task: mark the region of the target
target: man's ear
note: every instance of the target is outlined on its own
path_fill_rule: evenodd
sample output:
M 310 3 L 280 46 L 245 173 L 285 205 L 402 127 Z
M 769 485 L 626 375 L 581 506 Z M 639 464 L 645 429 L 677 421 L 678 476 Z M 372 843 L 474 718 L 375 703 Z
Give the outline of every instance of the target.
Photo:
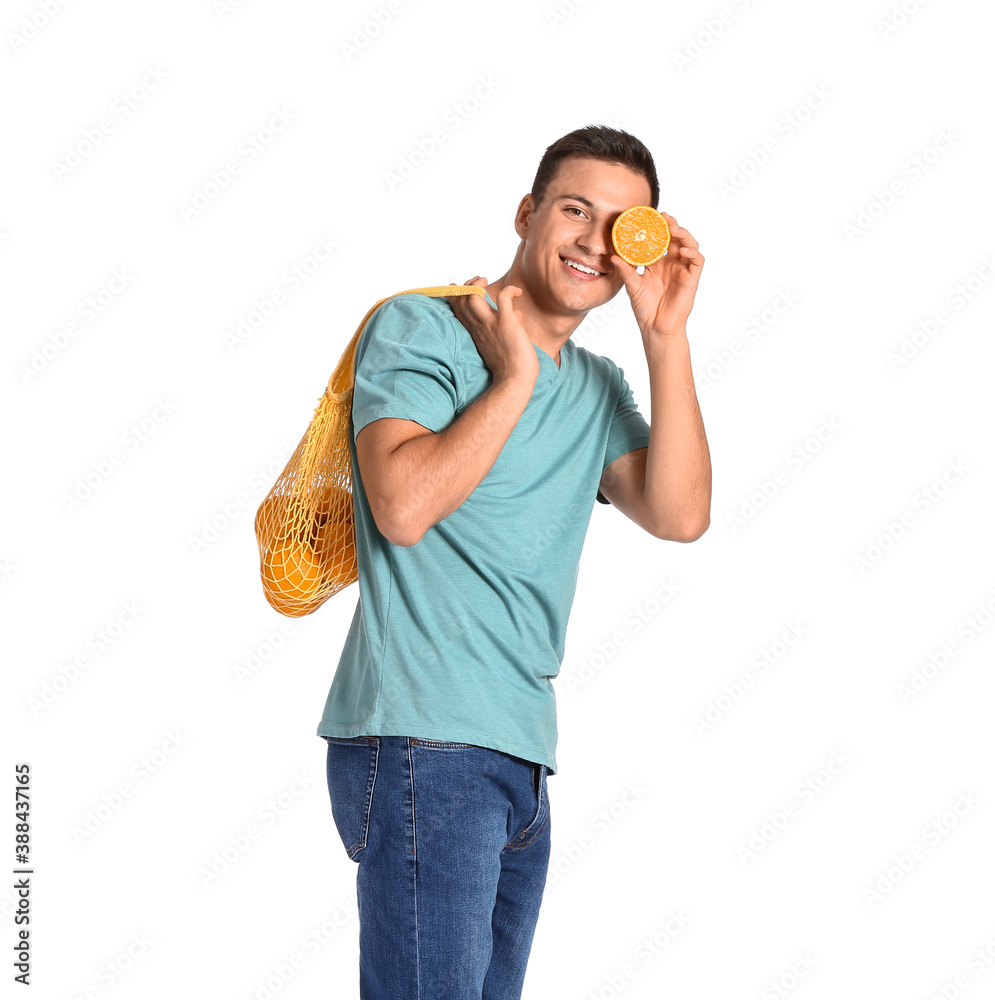
M 535 210 L 535 203 L 532 194 L 529 193 L 524 196 L 519 205 L 515 218 L 515 228 L 516 232 L 522 240 L 527 239 L 528 231 L 532 215 Z

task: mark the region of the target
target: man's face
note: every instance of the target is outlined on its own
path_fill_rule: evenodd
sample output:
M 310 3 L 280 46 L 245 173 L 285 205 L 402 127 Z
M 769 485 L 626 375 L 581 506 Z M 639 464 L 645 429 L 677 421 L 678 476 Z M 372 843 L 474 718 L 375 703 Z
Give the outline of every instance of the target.
M 618 215 L 630 206 L 650 204 L 651 193 L 649 182 L 643 175 L 621 165 L 592 159 L 571 157 L 563 161 L 548 185 L 538 208 L 529 194 L 523 200 L 516 217 L 516 230 L 525 243 L 523 263 L 529 292 L 537 304 L 554 313 L 583 313 L 610 300 L 623 286 L 623 278 L 610 261 L 614 250 L 611 240 L 611 228 Z M 598 272 L 594 275 L 577 269 L 575 263 Z

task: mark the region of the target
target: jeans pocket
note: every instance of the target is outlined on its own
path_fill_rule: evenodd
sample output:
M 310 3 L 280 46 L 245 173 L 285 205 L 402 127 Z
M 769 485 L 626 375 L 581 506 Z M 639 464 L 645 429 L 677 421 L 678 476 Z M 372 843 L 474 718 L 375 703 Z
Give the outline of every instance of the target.
M 369 828 L 371 807 L 379 754 L 379 736 L 325 737 L 327 746 L 326 773 L 332 814 L 337 831 L 349 857 L 358 861 L 356 854 L 366 846 Z
M 515 849 L 525 847 L 532 843 L 543 831 L 549 820 L 549 814 L 547 780 L 548 769 L 546 765 L 533 762 L 533 787 L 535 806 L 534 812 L 529 822 L 515 838 L 506 845 L 506 849 L 510 848 Z

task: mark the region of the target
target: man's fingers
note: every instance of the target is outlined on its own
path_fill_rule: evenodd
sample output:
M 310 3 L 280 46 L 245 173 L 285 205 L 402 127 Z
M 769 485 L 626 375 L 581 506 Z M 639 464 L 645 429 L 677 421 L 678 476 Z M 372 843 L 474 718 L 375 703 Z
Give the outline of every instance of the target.
M 510 285 L 506 285 L 498 294 L 496 303 L 500 312 L 511 307 L 513 300 L 522 294 L 522 289 L 516 286 Z
M 631 288 L 634 280 L 640 276 L 636 268 L 625 261 L 615 253 L 610 257 L 610 261 L 621 274 L 627 289 Z
M 487 302 L 484 295 L 446 296 L 447 300 L 455 313 L 465 327 L 476 320 L 476 327 L 486 328 L 494 322 L 495 314 L 494 310 Z M 477 286 L 486 289 L 488 283 L 485 276 L 476 275 L 462 283 L 466 286 Z M 521 294 L 520 289 L 515 289 L 515 294 Z
M 465 309 L 473 315 L 481 324 L 485 324 L 495 312 L 486 301 L 483 295 L 468 295 L 463 298 L 465 298 Z

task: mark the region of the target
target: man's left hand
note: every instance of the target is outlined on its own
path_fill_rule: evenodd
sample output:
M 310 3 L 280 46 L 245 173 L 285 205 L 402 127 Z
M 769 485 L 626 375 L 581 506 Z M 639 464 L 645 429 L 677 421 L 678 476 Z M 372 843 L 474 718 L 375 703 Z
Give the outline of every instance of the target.
M 642 275 L 638 274 L 637 269 L 615 254 L 611 256 L 612 263 L 622 275 L 641 332 L 645 335 L 682 335 L 686 333 L 686 322 L 691 309 L 704 261 L 697 242 L 687 230 L 679 226 L 675 218 L 661 211 L 670 228 L 671 238 L 667 253 L 654 264 L 646 266 Z

